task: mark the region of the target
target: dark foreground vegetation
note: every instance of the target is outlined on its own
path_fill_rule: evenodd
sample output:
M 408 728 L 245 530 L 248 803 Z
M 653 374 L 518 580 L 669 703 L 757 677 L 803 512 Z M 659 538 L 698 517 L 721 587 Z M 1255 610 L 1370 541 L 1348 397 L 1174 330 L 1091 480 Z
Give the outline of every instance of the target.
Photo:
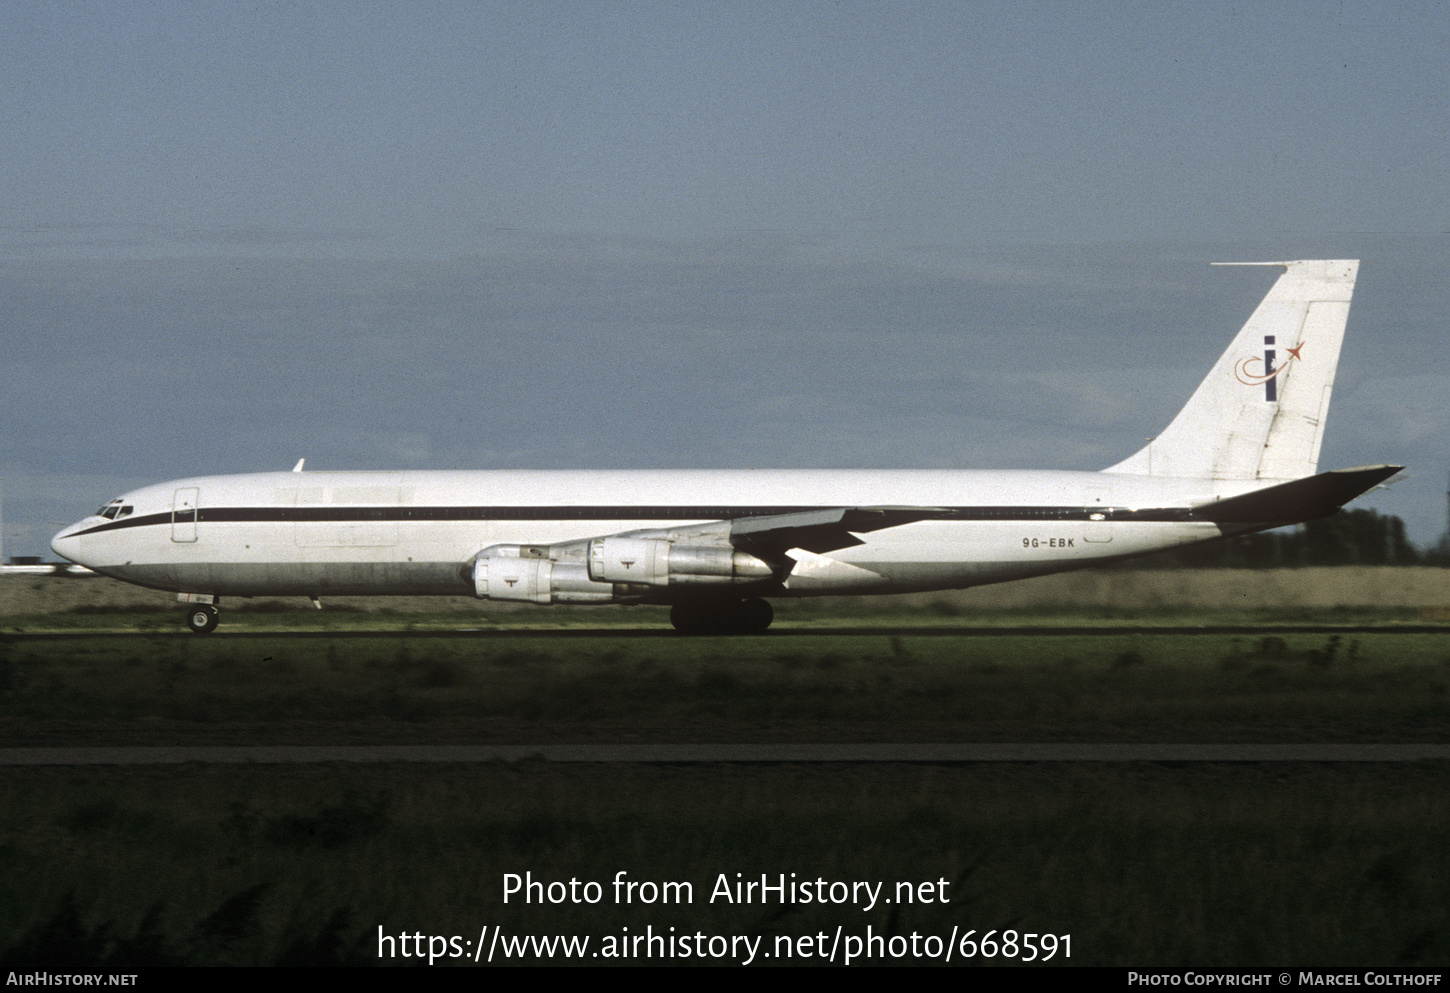
M 1442 766 L 1287 766 L 1050 765 L 776 767 L 566 767 L 524 763 L 516 766 L 6 770 L 0 773 L 0 870 L 7 882 L 0 918 L 4 967 L 124 968 L 160 964 L 380 964 L 378 933 L 456 936 L 471 943 L 485 926 L 520 934 L 589 936 L 596 951 L 608 936 L 655 933 L 764 936 L 851 935 L 948 936 L 953 928 L 1070 935 L 1072 965 L 1346 965 L 1443 964 L 1450 956 L 1450 915 L 1443 882 L 1450 870 L 1450 783 Z M 949 903 L 877 906 L 710 902 L 718 880 L 757 879 L 795 879 L 922 884 L 945 881 Z M 508 873 L 543 881 L 600 883 L 600 903 L 502 902 Z M 620 871 L 630 881 L 690 883 L 690 902 L 616 902 L 612 884 Z M 386 963 L 419 965 L 418 958 L 385 957 Z
M 234 744 L 831 741 L 1450 741 L 1450 637 L 1388 632 L 1351 633 L 925 636 L 837 634 L 720 638 L 567 637 L 540 631 L 528 637 L 389 635 L 289 638 L 271 634 L 203 638 L 185 634 L 0 641 L 0 746 L 72 744 Z
M 163 964 L 420 964 L 377 939 L 407 933 L 460 939 L 437 964 L 467 964 L 480 933 L 590 936 L 589 954 L 632 934 L 746 935 L 773 942 L 819 935 L 947 938 L 953 929 L 1070 935 L 1072 965 L 1443 965 L 1450 957 L 1450 770 L 1445 763 L 820 765 L 578 766 L 529 761 L 510 764 L 0 768 L 0 967 L 112 970 Z M 1450 639 L 1435 633 L 919 637 L 884 635 L 700 638 L 351 636 L 291 639 L 261 631 L 223 639 L 155 634 L 0 640 L 0 745 L 844 741 L 1450 741 Z M 951 902 L 859 905 L 710 902 L 719 879 L 812 880 L 941 886 Z M 600 883 L 599 903 L 502 901 L 508 873 L 546 882 Z M 615 901 L 618 873 L 627 881 L 690 883 L 690 902 Z M 87 613 L 62 620 L 115 627 L 119 618 Z M 398 627 L 430 620 L 383 618 Z

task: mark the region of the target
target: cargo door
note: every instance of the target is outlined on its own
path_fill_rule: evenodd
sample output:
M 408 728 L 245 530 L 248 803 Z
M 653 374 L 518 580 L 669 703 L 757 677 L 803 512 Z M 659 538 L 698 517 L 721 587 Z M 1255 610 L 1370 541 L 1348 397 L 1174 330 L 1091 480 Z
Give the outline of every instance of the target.
M 398 543 L 398 507 L 400 503 L 400 489 L 396 486 L 351 486 L 323 487 L 299 487 L 296 498 L 297 512 L 295 538 L 297 546 L 325 548 L 392 547 Z

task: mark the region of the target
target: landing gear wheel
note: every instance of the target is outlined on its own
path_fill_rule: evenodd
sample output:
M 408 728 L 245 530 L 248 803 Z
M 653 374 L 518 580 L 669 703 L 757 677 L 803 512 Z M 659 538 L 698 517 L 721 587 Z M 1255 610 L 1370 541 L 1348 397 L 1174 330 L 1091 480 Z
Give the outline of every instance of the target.
M 678 603 L 672 606 L 670 614 L 671 623 L 678 632 L 693 635 L 730 634 L 762 634 L 770 625 L 773 619 L 773 609 L 768 601 L 759 598 L 742 601 L 695 601 Z
M 773 609 L 769 601 L 759 598 L 746 600 L 736 605 L 732 617 L 732 629 L 736 632 L 744 634 L 757 634 L 764 633 L 773 621 Z
M 209 605 L 194 607 L 187 615 L 187 626 L 196 634 L 206 634 L 214 631 L 219 622 L 219 616 L 217 608 Z
M 712 612 L 706 604 L 691 602 L 683 602 L 672 605 L 670 612 L 671 625 L 682 634 L 702 634 L 711 633 Z

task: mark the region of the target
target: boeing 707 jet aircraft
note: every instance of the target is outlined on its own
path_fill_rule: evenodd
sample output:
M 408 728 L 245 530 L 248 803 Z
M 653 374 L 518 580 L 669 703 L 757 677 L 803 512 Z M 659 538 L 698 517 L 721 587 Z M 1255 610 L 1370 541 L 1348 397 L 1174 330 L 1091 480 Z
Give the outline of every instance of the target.
M 55 536 L 51 548 L 65 558 L 125 582 L 176 592 L 190 607 L 188 626 L 201 634 L 215 629 L 222 597 L 437 594 L 540 604 L 669 604 L 672 625 L 688 633 L 760 633 L 772 622 L 771 598 L 955 589 L 1070 570 L 1165 549 L 1325 517 L 1397 472 L 1400 466 L 1376 465 L 1316 474 L 1327 409 L 1358 267 L 1356 259 L 1272 262 L 1284 272 L 1174 421 L 1137 453 L 1102 471 L 934 471 L 818 470 L 310 472 L 300 462 L 293 471 L 180 479 L 128 492 Z

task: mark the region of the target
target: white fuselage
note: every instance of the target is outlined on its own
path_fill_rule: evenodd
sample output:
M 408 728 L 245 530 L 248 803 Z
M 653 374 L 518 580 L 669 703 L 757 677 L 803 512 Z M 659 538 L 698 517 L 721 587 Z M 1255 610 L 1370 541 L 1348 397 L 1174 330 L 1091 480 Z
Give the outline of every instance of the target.
M 953 589 L 1057 572 L 1201 541 L 1325 516 L 1398 470 L 1396 466 L 1367 466 L 1316 475 L 1327 410 L 1358 268 L 1356 259 L 1265 262 L 1284 271 L 1172 422 L 1139 451 L 1103 472 L 818 470 L 331 472 L 283 472 L 184 479 L 132 491 L 55 536 L 51 547 L 67 559 L 127 582 L 174 591 L 194 603 L 187 624 L 202 634 L 217 626 L 216 596 L 364 594 L 453 594 L 538 603 L 670 603 L 672 624 L 684 632 L 759 632 L 770 626 L 770 597 Z
M 660 470 L 656 471 L 493 471 L 281 472 L 182 479 L 138 489 L 54 537 L 56 553 L 117 579 L 161 589 L 219 596 L 363 594 L 473 594 L 472 562 L 483 549 L 502 544 L 550 545 L 630 532 L 842 507 L 939 507 L 939 517 L 861 533 L 859 544 L 822 553 L 790 552 L 795 565 L 768 595 L 795 596 L 959 588 L 1061 571 L 1222 536 L 1220 525 L 1188 518 L 1187 508 L 1263 487 L 1267 481 L 1196 480 L 1067 471 Z

